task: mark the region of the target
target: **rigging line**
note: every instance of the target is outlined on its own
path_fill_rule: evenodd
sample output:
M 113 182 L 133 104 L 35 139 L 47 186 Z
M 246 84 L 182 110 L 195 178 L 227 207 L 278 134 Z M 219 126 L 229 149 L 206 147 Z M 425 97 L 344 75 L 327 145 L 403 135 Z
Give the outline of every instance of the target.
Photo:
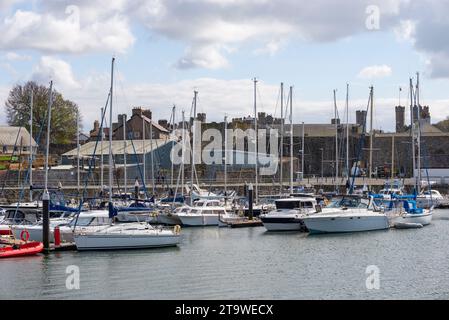
M 364 121 L 363 124 L 361 137 L 359 141 L 358 149 L 355 168 L 352 177 L 349 192 L 350 196 L 351 195 L 353 194 L 355 181 L 355 177 L 359 168 L 359 163 L 363 150 L 366 134 L 366 123 L 367 117 L 364 117 Z M 371 95 L 370 93 L 368 100 L 366 111 L 366 115 L 368 112 L 370 105 L 371 99 Z
M 108 108 L 109 101 L 111 97 L 111 90 L 110 90 L 107 98 L 101 119 L 101 122 L 99 130 L 93 152 L 92 156 L 89 162 L 89 168 L 88 173 L 85 178 L 84 181 L 84 186 L 82 196 L 80 200 L 79 201 L 78 211 L 76 215 L 75 222 L 73 227 L 73 231 L 75 230 L 81 210 L 85 200 L 88 182 L 89 182 L 90 175 L 92 174 L 92 170 L 93 164 L 95 161 L 96 154 L 98 145 L 100 141 L 101 137 L 103 133 L 103 129 L 105 120 L 105 116 Z M 103 152 L 103 150 L 100 151 Z

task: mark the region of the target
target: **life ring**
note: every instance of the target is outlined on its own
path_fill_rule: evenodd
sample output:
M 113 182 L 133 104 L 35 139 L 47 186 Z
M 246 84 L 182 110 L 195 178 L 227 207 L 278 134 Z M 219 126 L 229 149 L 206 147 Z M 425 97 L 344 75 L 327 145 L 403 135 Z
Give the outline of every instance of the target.
M 180 225 L 176 225 L 174 228 L 174 232 L 175 234 L 179 234 L 181 230 L 181 226 Z
M 30 236 L 29 232 L 26 230 L 22 230 L 22 231 L 20 235 L 21 240 L 25 242 L 27 242 L 29 240 Z

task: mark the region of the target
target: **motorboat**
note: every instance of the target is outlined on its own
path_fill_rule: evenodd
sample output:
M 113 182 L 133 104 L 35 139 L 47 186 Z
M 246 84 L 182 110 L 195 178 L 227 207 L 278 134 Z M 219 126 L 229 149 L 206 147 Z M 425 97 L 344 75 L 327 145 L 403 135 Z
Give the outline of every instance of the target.
M 183 226 L 219 226 L 219 216 L 225 215 L 227 210 L 222 206 L 220 201 L 216 200 L 199 200 L 186 212 L 179 212 L 175 215 L 181 220 Z
M 431 189 L 430 189 L 422 191 L 419 195 L 416 196 L 416 202 L 418 207 L 421 208 L 429 209 L 433 207 L 437 207 L 439 206 L 446 201 L 445 196 L 444 198 L 438 190 Z
M 39 242 L 29 242 L 25 243 L 19 244 L 13 244 L 8 246 L 2 247 L 0 247 L 0 258 L 6 258 L 21 257 L 26 256 L 35 255 L 43 251 L 43 243 Z
M 95 231 L 77 231 L 74 236 L 75 243 L 78 250 L 82 251 L 89 250 L 105 250 L 128 249 L 133 249 L 154 248 L 175 246 L 179 244 L 180 240 L 180 227 L 178 226 L 172 229 L 167 229 L 160 227 L 154 227 L 147 223 L 132 223 L 128 224 L 123 224 L 115 225 Z
M 301 217 L 305 214 L 309 214 L 316 211 L 315 206 L 316 208 L 317 202 L 313 196 L 303 196 L 301 197 L 296 197 L 281 199 L 275 201 L 276 209 L 260 216 L 264 226 L 269 231 L 305 231 L 306 229 Z
M 37 224 L 41 220 L 40 211 L 34 210 L 19 210 L 15 208 L 13 209 L 5 209 L 5 215 L 0 225 L 0 235 L 10 235 L 11 233 L 12 227 L 21 226 L 29 226 Z
M 189 212 L 192 207 L 184 205 L 185 206 L 178 207 L 173 211 L 170 207 L 160 210 L 157 215 L 157 222 L 158 224 L 169 225 L 180 225 L 183 223 L 182 222 L 178 216 L 179 213 L 185 213 Z
M 373 197 L 369 197 L 368 199 L 352 195 L 347 195 L 338 200 L 333 202 L 317 214 L 315 213 L 303 216 L 303 220 L 307 228 L 310 233 L 336 233 L 357 232 L 379 230 L 388 229 L 390 226 L 388 216 L 374 204 Z

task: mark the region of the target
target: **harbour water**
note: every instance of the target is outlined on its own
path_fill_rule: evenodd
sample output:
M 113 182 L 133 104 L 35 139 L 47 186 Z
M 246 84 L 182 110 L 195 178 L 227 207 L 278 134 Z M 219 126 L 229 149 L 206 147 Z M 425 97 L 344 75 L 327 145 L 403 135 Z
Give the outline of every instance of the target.
M 377 231 L 364 233 L 329 235 L 309 235 L 302 233 L 267 233 L 263 227 L 243 229 L 193 228 L 183 228 L 183 242 L 176 248 L 149 250 L 101 252 L 62 252 L 33 257 L 9 259 L 0 261 L 0 299 L 7 299 L 449 299 L 449 210 L 435 210 L 432 224 L 421 229 Z M 73 265 L 80 268 L 80 288 L 71 290 L 66 289 L 67 267 Z M 366 281 L 369 276 L 365 271 L 370 264 L 379 267 L 380 289 L 367 289 Z

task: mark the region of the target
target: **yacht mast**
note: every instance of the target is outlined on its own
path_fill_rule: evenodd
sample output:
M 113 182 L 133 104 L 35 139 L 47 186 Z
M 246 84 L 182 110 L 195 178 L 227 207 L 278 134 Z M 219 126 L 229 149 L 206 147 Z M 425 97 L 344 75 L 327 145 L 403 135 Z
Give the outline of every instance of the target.
M 302 141 L 301 146 L 302 144 L 301 157 L 301 179 L 303 179 L 304 175 L 304 167 L 305 161 L 304 161 L 305 143 L 305 124 L 306 123 L 302 122 Z
M 110 101 L 110 108 L 109 113 L 110 111 L 109 127 L 110 125 L 109 132 L 109 164 L 108 162 L 109 168 L 109 205 L 111 209 L 112 205 L 113 179 L 113 174 L 112 170 L 113 166 L 113 161 L 112 156 L 113 158 L 112 145 L 112 136 L 113 110 L 113 88 L 114 72 L 114 68 L 115 58 L 112 58 L 111 69 L 111 81 L 110 94 L 111 92 Z
M 124 188 L 125 198 L 127 194 L 127 129 L 126 131 L 127 118 L 126 114 L 123 114 L 122 116 L 123 126 L 122 124 L 123 130 L 123 142 L 124 146 L 123 154 L 124 174 Z
M 256 204 L 258 201 L 258 144 L 257 139 L 258 141 L 258 135 L 257 106 L 257 80 L 258 79 L 254 78 L 254 120 L 255 140 L 255 200 Z
M 104 165 L 103 150 L 103 146 L 104 134 L 103 125 L 101 125 L 99 129 L 100 130 L 99 133 L 101 135 L 100 148 L 101 149 L 100 156 L 100 182 L 101 186 L 100 190 L 101 194 L 103 193 L 104 181 Z M 101 108 L 101 112 L 100 123 L 103 124 L 103 118 L 104 108 Z
M 80 116 L 79 109 L 78 107 L 77 114 L 77 140 L 76 138 L 77 144 L 77 191 L 79 194 L 80 190 L 80 141 L 79 137 L 80 135 L 79 126 Z
M 294 87 L 290 86 L 290 116 L 290 165 L 290 193 L 293 193 L 293 145 L 293 116 L 292 114 L 293 110 L 293 106 L 292 102 L 293 98 L 292 92 L 293 94 L 293 88 Z
M 373 97 L 373 92 L 374 88 L 372 85 L 370 88 L 370 141 L 369 160 L 369 176 L 371 180 L 373 173 L 373 140 L 374 136 L 373 127 L 373 110 L 374 106 Z
M 151 159 L 151 172 L 152 190 L 152 194 L 154 197 L 155 193 L 155 189 L 154 170 L 154 151 L 155 149 L 153 145 L 153 121 L 154 120 L 150 119 L 150 128 L 151 154 L 150 161 Z
M 195 161 L 195 132 L 196 109 L 197 107 L 197 96 L 198 92 L 194 90 L 193 114 L 193 119 L 191 128 L 192 134 L 192 139 L 191 158 L 192 162 L 191 163 L 191 171 L 190 200 L 190 204 L 192 207 L 193 203 L 193 185 L 194 181 Z
M 176 106 L 174 105 L 172 109 L 172 139 L 174 139 L 174 135 L 176 132 L 175 128 L 176 124 L 175 119 L 176 110 Z M 170 184 L 172 189 L 173 187 L 173 186 L 174 180 L 173 182 L 174 176 L 174 166 L 173 159 L 171 161 L 171 175 Z M 175 145 L 173 144 L 172 144 L 173 146 Z M 171 157 L 173 158 L 173 156 Z
M 182 114 L 182 152 L 181 171 L 181 194 L 183 197 L 184 193 L 185 182 L 184 175 L 184 168 L 186 152 L 185 139 L 186 139 L 185 134 L 185 112 L 183 109 Z
M 225 116 L 224 119 L 224 144 L 225 148 L 224 153 L 224 187 L 225 203 L 225 207 L 227 204 L 227 152 L 228 154 L 227 145 L 227 116 Z
M 419 73 L 418 71 L 416 74 L 416 103 L 418 110 L 418 130 L 417 137 L 418 151 L 417 164 L 416 164 L 418 168 L 418 185 L 417 183 L 418 188 L 417 190 L 418 194 L 421 193 L 421 178 L 422 180 L 421 173 L 421 107 L 419 99 L 420 92 Z
M 413 111 L 413 81 L 411 77 L 410 79 L 410 106 L 411 126 L 412 147 L 412 151 L 413 167 L 412 172 L 415 183 L 415 189 L 417 192 L 417 184 L 415 172 L 416 166 L 415 144 L 415 135 L 414 131 L 415 123 Z
M 146 186 L 146 149 L 145 144 L 146 134 L 145 119 L 143 114 L 143 110 L 141 110 L 142 112 L 142 157 L 143 175 L 143 185 Z
M 346 99 L 346 176 L 348 180 L 350 175 L 349 173 L 350 169 L 349 168 L 349 85 L 347 82 Z
M 337 190 L 338 188 L 337 184 L 338 182 L 339 168 L 338 149 L 338 123 L 336 95 L 336 89 L 333 90 L 334 100 L 334 111 L 335 131 L 335 183 Z
M 33 153 L 33 144 L 32 146 L 33 135 L 33 88 L 31 88 L 30 97 L 30 130 L 29 149 L 29 153 L 30 151 L 29 158 L 29 178 L 30 190 L 29 199 L 31 203 L 33 200 L 33 193 L 32 188 L 33 184 L 32 177 L 32 173 Z
M 282 163 L 283 157 L 283 152 L 284 124 L 284 116 L 283 112 L 284 104 L 283 106 L 284 90 L 284 85 L 282 82 L 281 84 L 280 98 L 281 114 L 281 121 L 280 148 L 280 193 L 284 192 L 283 191 L 283 161 Z

